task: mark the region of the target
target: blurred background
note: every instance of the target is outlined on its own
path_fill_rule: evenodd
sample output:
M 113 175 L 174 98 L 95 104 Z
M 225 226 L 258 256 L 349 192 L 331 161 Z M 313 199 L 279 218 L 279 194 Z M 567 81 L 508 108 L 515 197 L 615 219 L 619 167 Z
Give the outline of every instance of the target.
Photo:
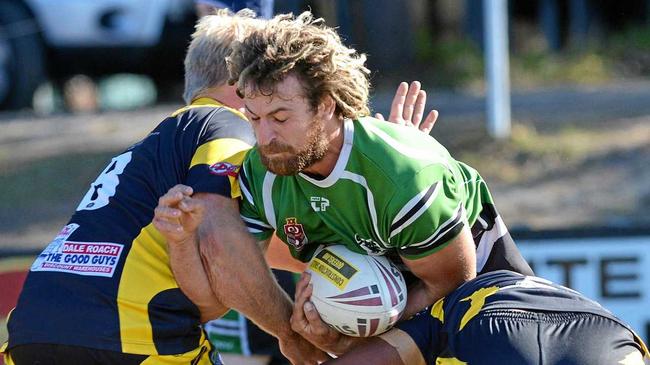
M 449 148 L 455 157 L 477 168 L 486 179 L 507 225 L 539 275 L 578 289 L 626 319 L 647 341 L 650 337 L 650 317 L 637 309 L 650 306 L 650 69 L 650 0 L 505 0 L 502 42 L 507 42 L 506 62 L 498 62 L 506 77 L 510 126 L 501 138 L 494 138 L 487 126 L 489 85 L 486 81 L 486 57 L 490 42 L 486 20 L 487 7 L 500 0 L 275 0 L 275 13 L 310 9 L 337 29 L 347 44 L 368 55 L 372 74 L 374 111 L 387 113 L 398 81 L 420 80 L 429 97 L 427 109 L 438 108 L 441 116 L 431 134 Z M 0 317 L 6 315 L 20 286 L 11 283 L 19 282 L 32 259 L 27 255 L 42 249 L 64 225 L 90 183 L 111 157 L 142 137 L 182 103 L 182 60 L 197 16 L 192 0 L 0 0 L 0 289 Z

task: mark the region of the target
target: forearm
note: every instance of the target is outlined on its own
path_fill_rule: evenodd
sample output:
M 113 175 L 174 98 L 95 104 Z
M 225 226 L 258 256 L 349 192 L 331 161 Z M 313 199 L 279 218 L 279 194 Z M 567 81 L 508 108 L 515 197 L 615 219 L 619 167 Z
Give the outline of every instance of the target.
M 212 290 L 224 304 L 238 311 L 254 322 L 261 328 L 277 337 L 283 336 L 291 332 L 289 321 L 292 311 L 292 301 L 276 282 L 274 278 L 254 240 L 243 240 L 239 237 L 240 242 L 230 241 L 235 243 L 227 249 L 221 249 L 218 243 L 210 239 L 201 239 L 201 252 L 204 262 L 204 266 L 208 268 L 208 276 Z
M 180 289 L 200 310 L 202 323 L 218 318 L 227 312 L 228 308 L 221 304 L 213 292 L 202 264 L 198 248 L 197 239 L 198 238 L 194 237 L 186 242 L 168 242 L 171 267 Z
M 247 231 L 240 218 L 236 206 L 219 206 L 218 215 L 207 217 L 199 229 L 200 236 L 200 254 L 213 292 L 222 304 L 237 310 L 266 331 L 277 337 L 293 336 L 289 321 L 292 311 L 292 301 L 276 281 L 265 261 L 262 253 L 255 240 Z M 212 214 L 216 214 L 215 210 L 211 209 Z

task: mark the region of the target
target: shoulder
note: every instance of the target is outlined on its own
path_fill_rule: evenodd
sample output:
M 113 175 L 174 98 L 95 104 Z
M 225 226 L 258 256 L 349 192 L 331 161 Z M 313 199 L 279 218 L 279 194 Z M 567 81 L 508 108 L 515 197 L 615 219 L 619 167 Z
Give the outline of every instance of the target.
M 255 142 L 253 131 L 249 123 L 242 114 L 235 110 L 221 105 L 210 105 L 191 105 L 180 109 L 173 113 L 169 118 L 176 121 L 180 130 L 184 132 L 194 132 L 198 133 L 199 137 L 203 142 L 221 138 L 232 138 L 241 140 L 252 146 Z
M 443 171 L 450 168 L 455 162 L 446 149 L 434 139 L 414 128 L 401 126 L 371 118 L 361 118 L 354 122 L 354 154 L 365 161 L 361 162 L 367 166 L 374 166 L 380 173 L 396 183 L 400 184 L 425 170 L 436 170 Z

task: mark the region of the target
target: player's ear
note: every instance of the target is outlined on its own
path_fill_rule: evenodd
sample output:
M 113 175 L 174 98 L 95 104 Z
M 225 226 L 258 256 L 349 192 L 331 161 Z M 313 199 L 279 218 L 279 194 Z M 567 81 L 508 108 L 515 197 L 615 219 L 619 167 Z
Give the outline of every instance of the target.
M 318 113 L 321 118 L 326 119 L 332 119 L 336 110 L 336 103 L 332 97 L 329 94 L 322 96 L 318 108 Z

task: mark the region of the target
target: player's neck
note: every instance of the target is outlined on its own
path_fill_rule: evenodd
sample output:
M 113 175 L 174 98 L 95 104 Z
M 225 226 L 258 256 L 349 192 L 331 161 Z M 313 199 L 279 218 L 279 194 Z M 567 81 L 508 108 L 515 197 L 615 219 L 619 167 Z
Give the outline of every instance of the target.
M 326 177 L 330 175 L 336 165 L 343 147 L 344 137 L 344 123 L 342 119 L 336 118 L 326 122 L 326 135 L 329 142 L 329 147 L 324 157 L 320 160 L 302 171 L 305 173 L 317 177 Z
M 236 93 L 236 89 L 234 86 L 226 85 L 222 85 L 208 89 L 201 93 L 198 97 L 205 97 L 213 99 L 226 106 L 235 109 L 239 110 L 244 108 L 244 101 Z

